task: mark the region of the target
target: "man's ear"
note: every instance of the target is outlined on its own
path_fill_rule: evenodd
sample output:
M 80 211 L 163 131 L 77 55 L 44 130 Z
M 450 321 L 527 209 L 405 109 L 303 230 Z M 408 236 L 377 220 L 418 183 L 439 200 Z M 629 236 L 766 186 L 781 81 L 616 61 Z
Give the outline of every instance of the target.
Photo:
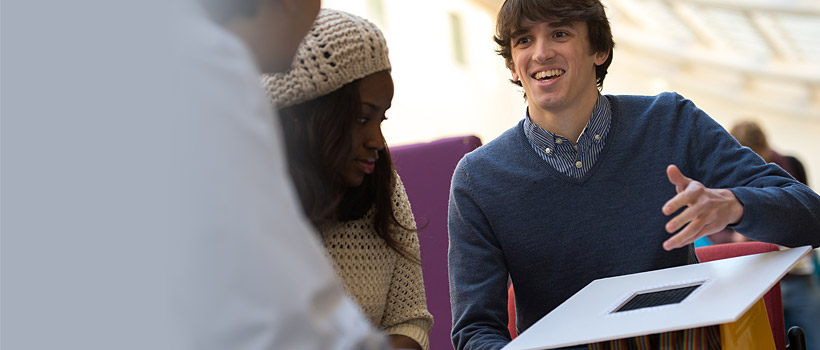
M 512 80 L 517 82 L 521 80 L 520 79 L 514 68 L 515 67 L 510 67 L 509 69 L 511 73 L 512 79 Z
M 605 51 L 600 51 L 596 53 L 594 59 L 595 57 L 594 62 L 596 66 L 600 66 L 601 65 L 607 60 L 609 53 Z

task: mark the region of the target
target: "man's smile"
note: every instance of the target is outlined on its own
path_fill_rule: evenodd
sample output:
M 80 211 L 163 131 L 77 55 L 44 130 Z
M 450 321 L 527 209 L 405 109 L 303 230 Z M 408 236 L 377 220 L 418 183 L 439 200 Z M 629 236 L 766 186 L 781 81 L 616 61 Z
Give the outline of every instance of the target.
M 566 70 L 560 69 L 551 69 L 547 70 L 539 71 L 531 75 L 532 78 L 542 81 L 551 80 L 560 76 L 564 74 Z

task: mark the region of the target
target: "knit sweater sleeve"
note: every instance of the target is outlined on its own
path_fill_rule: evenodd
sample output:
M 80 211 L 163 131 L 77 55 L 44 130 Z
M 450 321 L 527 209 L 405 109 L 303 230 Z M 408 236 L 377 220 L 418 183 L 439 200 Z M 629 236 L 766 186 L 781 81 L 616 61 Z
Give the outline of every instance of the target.
M 470 153 L 459 162 L 453 176 L 450 193 L 448 216 L 449 243 L 448 260 L 451 304 L 453 319 L 452 341 L 456 349 L 499 349 L 510 341 L 510 335 L 506 325 L 508 320 L 507 309 L 507 277 L 508 271 L 504 258 L 504 253 L 480 204 L 481 193 L 474 187 L 470 177 Z
M 768 164 L 750 149 L 742 146 L 724 129 L 715 121 L 689 101 L 676 94 L 681 130 L 687 141 L 688 168 L 682 170 L 685 175 L 701 182 L 707 187 L 730 189 L 744 207 L 744 214 L 740 222 L 732 228 L 752 239 L 793 247 L 805 245 L 820 246 L 820 196 L 805 185 L 795 180 L 783 170 L 772 163 Z
M 425 292 L 421 266 L 418 262 L 409 259 L 401 254 L 397 254 L 397 259 L 387 298 L 387 304 L 381 326 L 387 334 L 404 335 L 414 340 L 425 349 L 429 349 L 429 335 L 434 319 L 427 309 Z M 420 259 L 419 241 L 415 228 L 415 222 L 403 184 L 399 176 L 395 174 L 394 192 L 392 196 L 395 215 L 398 222 L 406 228 L 394 226 L 397 240 L 403 250 L 416 259 Z

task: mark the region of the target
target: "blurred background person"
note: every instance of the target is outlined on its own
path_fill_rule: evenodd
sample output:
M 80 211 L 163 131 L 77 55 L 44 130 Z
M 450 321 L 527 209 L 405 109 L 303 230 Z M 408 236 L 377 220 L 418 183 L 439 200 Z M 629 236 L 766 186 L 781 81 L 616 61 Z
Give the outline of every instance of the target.
M 763 158 L 768 163 L 774 163 L 778 165 L 799 181 L 804 184 L 808 185 L 805 169 L 801 161 L 795 157 L 790 155 L 782 155 L 771 148 L 768 143 L 766 135 L 758 123 L 750 120 L 736 122 L 729 132 L 743 145 L 750 148 Z

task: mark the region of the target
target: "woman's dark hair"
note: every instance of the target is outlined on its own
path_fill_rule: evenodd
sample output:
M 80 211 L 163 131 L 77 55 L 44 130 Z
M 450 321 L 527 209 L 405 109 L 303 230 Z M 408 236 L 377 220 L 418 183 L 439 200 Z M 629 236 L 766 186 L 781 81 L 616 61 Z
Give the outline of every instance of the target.
M 352 124 L 362 115 L 358 79 L 330 93 L 305 102 L 279 109 L 286 146 L 290 174 L 293 180 L 305 214 L 317 229 L 336 221 L 347 221 L 362 218 L 373 206 L 375 208 L 373 225 L 378 235 L 385 240 L 389 247 L 411 260 L 418 262 L 418 258 L 402 249 L 390 230 L 391 224 L 412 231 L 400 223 L 395 216 L 391 197 L 394 184 L 392 162 L 388 148 L 379 151 L 374 173 L 366 175 L 362 184 L 354 188 L 347 187 L 342 176 L 342 171 L 349 160 L 349 156 L 352 151 Z
M 588 31 L 588 38 L 593 52 L 608 52 L 608 58 L 604 63 L 596 67 L 596 85 L 601 89 L 609 66 L 613 58 L 614 43 L 609 22 L 603 6 L 599 0 L 506 0 L 498 14 L 494 40 L 500 47 L 495 51 L 504 58 L 507 68 L 513 68 L 511 49 L 511 35 L 521 29 L 522 20 L 528 20 L 536 22 L 553 21 L 578 21 L 587 23 Z M 521 82 L 512 82 L 521 87 Z

